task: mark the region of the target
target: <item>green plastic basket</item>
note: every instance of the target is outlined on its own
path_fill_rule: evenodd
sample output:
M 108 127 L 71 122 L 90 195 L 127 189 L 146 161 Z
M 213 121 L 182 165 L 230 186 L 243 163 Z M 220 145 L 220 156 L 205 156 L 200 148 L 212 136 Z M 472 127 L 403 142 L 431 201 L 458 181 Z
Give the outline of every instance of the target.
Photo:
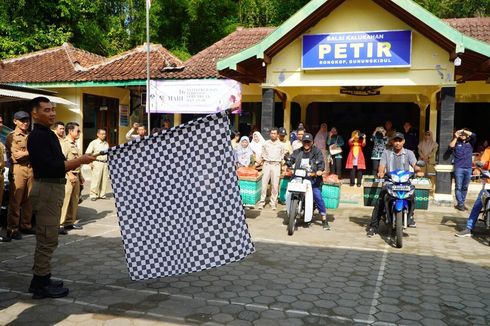
M 382 189 L 383 188 L 375 187 L 364 187 L 363 190 L 363 196 L 364 206 L 374 206 L 379 197 L 379 194 Z
M 240 194 L 242 199 L 243 205 L 254 205 L 260 200 L 261 192 L 261 178 L 257 181 L 239 180 L 239 182 Z
M 429 202 L 429 189 L 415 189 L 415 209 L 417 209 L 428 210 Z
M 286 202 L 286 197 L 287 187 L 290 180 L 290 177 L 285 177 L 280 179 L 279 192 L 279 202 L 284 203 Z
M 322 197 L 324 201 L 325 205 L 327 209 L 337 209 L 339 205 L 340 199 L 340 185 L 323 184 L 322 189 Z

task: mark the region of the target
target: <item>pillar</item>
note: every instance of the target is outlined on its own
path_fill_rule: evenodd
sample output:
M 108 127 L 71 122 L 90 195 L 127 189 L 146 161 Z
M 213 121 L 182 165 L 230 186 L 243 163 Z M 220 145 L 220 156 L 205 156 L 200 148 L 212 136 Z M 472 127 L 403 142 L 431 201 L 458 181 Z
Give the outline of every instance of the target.
M 437 113 L 438 115 L 437 106 L 437 100 L 438 92 L 436 92 L 431 95 L 430 104 L 430 123 L 429 128 L 432 132 L 434 136 L 434 138 L 437 134 Z
M 435 168 L 437 177 L 436 185 L 436 189 L 434 197 L 435 201 L 441 203 L 448 204 L 452 204 L 452 187 L 451 173 L 453 168 L 450 155 L 444 155 L 448 148 L 453 136 L 455 105 L 455 87 L 442 87 L 440 93 L 441 98 L 440 117 L 440 129 L 437 131 L 439 140 L 439 158 L 438 163 Z
M 424 132 L 426 131 L 428 126 L 426 126 L 426 109 L 428 104 L 425 102 L 419 102 L 418 104 L 420 112 L 419 119 L 419 142 L 423 140 L 424 136 Z
M 173 126 L 177 126 L 181 124 L 182 119 L 182 115 L 177 113 L 175 113 L 174 116 L 174 121 Z
M 284 115 L 283 126 L 286 130 L 289 136 L 291 129 L 291 101 L 287 99 L 284 103 Z
M 239 128 L 240 118 L 240 114 L 234 114 L 234 126 L 235 130 L 237 130 L 238 132 Z
M 268 139 L 270 130 L 274 127 L 275 123 L 274 119 L 275 99 L 274 89 L 270 88 L 264 88 L 262 91 L 262 101 L 261 124 L 261 132 L 264 138 Z

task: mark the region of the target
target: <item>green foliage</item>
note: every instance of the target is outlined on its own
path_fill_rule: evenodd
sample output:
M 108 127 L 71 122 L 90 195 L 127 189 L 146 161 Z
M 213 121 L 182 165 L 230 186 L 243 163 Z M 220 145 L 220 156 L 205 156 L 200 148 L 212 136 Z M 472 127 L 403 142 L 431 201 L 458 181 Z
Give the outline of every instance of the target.
M 60 45 L 64 42 L 71 42 L 75 46 L 96 53 L 107 56 L 116 54 L 142 44 L 146 41 L 146 19 L 145 0 L 0 0 L 0 59 Z M 306 4 L 309 0 L 152 0 L 150 19 L 152 43 L 160 43 L 184 60 L 234 31 L 237 26 L 253 27 L 264 26 L 278 26 Z M 490 0 L 415 0 L 440 18 L 459 17 L 490 16 Z
M 456 18 L 469 17 L 490 16 L 490 0 L 414 0 L 419 4 L 440 18 Z

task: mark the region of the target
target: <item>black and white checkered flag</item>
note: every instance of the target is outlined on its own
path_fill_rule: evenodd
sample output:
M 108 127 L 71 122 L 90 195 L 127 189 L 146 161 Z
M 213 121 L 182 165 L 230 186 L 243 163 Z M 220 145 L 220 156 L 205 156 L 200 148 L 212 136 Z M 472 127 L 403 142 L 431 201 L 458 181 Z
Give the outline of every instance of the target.
M 234 166 L 233 155 L 229 138 L 229 120 L 225 112 L 221 112 L 201 118 L 138 141 L 134 141 L 114 147 L 109 150 L 109 169 L 129 272 L 131 280 L 139 280 L 190 273 L 223 265 L 243 259 L 255 250 L 246 224 Z

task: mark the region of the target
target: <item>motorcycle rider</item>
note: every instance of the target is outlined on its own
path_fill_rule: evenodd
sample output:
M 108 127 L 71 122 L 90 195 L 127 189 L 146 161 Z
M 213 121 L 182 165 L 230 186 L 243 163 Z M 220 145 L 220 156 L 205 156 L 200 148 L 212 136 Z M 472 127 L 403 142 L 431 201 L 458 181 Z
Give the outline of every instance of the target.
M 377 175 L 379 179 L 384 178 L 385 173 L 400 169 L 408 171 L 411 167 L 416 173 L 421 171 L 420 167 L 416 166 L 417 160 L 413 151 L 404 148 L 405 140 L 403 133 L 397 132 L 393 135 L 391 143 L 393 144 L 391 149 L 386 149 L 383 153 L 379 165 Z M 386 188 L 383 188 L 380 193 L 377 201 L 375 204 L 372 214 L 370 227 L 367 233 L 367 237 L 371 237 L 378 233 L 379 221 L 385 209 L 385 197 L 387 193 Z M 410 215 L 408 223 L 410 227 L 415 227 L 415 222 L 411 213 Z M 414 203 L 411 206 L 413 212 Z
M 476 199 L 476 200 L 471 210 L 469 217 L 468 217 L 465 229 L 455 234 L 456 236 L 461 237 L 471 237 L 473 228 L 474 228 L 477 221 L 479 215 L 483 207 L 483 203 L 481 198 L 483 193 L 487 190 L 483 187 Z M 487 169 L 490 162 L 490 147 L 484 150 L 484 152 L 480 160 L 483 165 L 483 169 Z M 483 183 L 490 183 L 490 180 L 486 179 L 483 179 Z M 478 171 L 480 170 L 475 170 Z
M 322 151 L 313 145 L 313 136 L 309 133 L 304 133 L 302 140 L 302 147 L 296 150 L 291 154 L 292 160 L 294 163 L 294 168 L 305 168 L 309 173 L 307 179 L 311 184 L 311 191 L 307 190 L 305 198 L 305 207 L 313 207 L 312 203 L 312 199 L 316 204 L 321 215 L 322 225 L 325 230 L 330 230 L 330 227 L 326 218 L 326 208 L 321 193 L 322 177 L 325 167 Z M 310 221 L 313 214 L 313 209 L 309 210 L 305 210 L 305 220 Z M 287 196 L 286 203 L 287 207 L 289 207 L 290 196 Z

